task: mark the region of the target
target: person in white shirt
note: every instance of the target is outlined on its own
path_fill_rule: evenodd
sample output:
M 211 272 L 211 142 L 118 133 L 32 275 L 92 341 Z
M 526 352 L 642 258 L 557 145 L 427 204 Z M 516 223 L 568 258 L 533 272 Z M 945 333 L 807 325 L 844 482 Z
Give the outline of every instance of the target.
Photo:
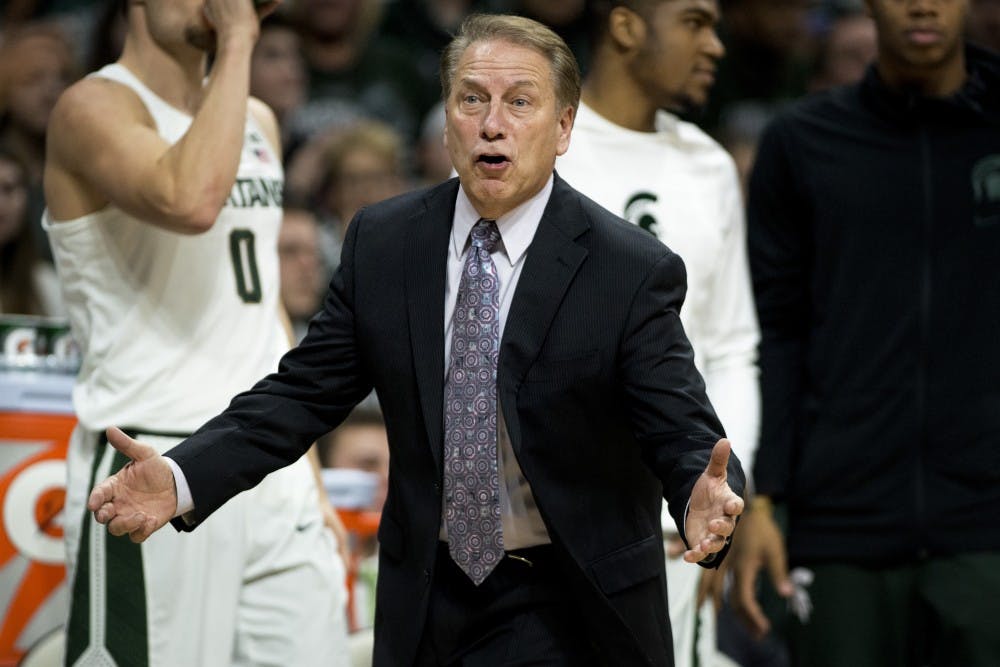
M 126 11 L 128 30 L 121 59 L 70 87 L 58 102 L 49 125 L 45 179 L 47 209 L 43 223 L 49 235 L 73 331 L 84 358 L 72 395 L 79 424 L 70 441 L 65 525 L 71 600 L 67 629 L 66 666 L 147 665 L 151 667 L 250 665 L 347 665 L 344 571 L 331 533 L 325 528 L 315 476 L 306 460 L 291 464 L 213 518 L 202 535 L 184 536 L 165 531 L 142 546 L 108 536 L 83 508 L 94 479 L 126 465 L 107 443 L 103 429 L 119 423 L 162 450 L 177 442 L 262 374 L 275 369 L 289 342 L 280 311 L 277 241 L 282 212 L 283 175 L 277 125 L 272 111 L 248 94 L 251 53 L 259 30 L 259 18 L 248 0 L 128 0 Z M 205 76 L 209 51 L 215 52 L 212 70 Z
M 608 0 L 595 4 L 592 31 L 594 38 L 591 67 L 583 86 L 581 102 L 569 151 L 557 160 L 556 169 L 566 181 L 604 207 L 649 231 L 681 256 L 687 268 L 688 295 L 680 317 L 695 352 L 695 362 L 706 381 L 708 394 L 741 461 L 751 467 L 757 438 L 759 415 L 756 350 L 759 337 L 746 258 L 744 212 L 737 172 L 732 159 L 711 137 L 677 115 L 701 107 L 707 100 L 717 62 L 725 53 L 714 29 L 720 14 L 716 0 Z M 664 523 L 668 544 L 669 599 L 677 665 L 692 665 L 696 641 L 699 665 L 719 663 L 714 646 L 714 615 L 706 604 L 698 625 L 699 578 L 703 589 L 721 590 L 721 575 L 686 566 L 677 556 L 677 534 Z

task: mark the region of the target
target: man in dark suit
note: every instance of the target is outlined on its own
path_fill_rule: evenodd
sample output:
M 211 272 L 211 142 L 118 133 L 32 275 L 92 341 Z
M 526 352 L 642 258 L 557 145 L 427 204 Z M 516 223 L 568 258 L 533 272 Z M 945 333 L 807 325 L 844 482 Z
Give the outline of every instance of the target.
M 231 497 L 302 454 L 312 440 L 344 419 L 352 407 L 374 387 L 384 411 L 391 450 L 389 488 L 381 522 L 375 665 L 672 665 L 659 513 L 665 496 L 688 546 L 686 561 L 718 563 L 742 511 L 743 475 L 705 394 L 678 316 L 685 290 L 684 263 L 658 241 L 587 200 L 553 174 L 554 160 L 568 148 L 580 87 L 577 65 L 561 38 L 534 21 L 510 16 L 478 16 L 468 19 L 441 59 L 447 114 L 446 143 L 460 178 L 359 211 L 348 231 L 339 272 L 305 340 L 284 358 L 279 369 L 164 457 L 112 429 L 108 439 L 134 462 L 95 488 L 88 505 L 112 533 L 141 541 L 172 517 L 177 528 L 191 530 Z

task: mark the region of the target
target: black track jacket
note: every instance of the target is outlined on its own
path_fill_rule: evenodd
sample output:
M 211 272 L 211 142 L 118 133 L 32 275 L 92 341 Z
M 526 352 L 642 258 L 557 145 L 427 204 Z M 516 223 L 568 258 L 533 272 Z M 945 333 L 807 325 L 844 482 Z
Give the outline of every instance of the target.
M 1000 58 L 995 54 L 967 46 L 968 79 L 961 91 L 948 99 L 929 99 L 889 89 L 872 67 L 859 84 L 807 98 L 771 124 L 762 141 L 748 196 L 748 233 L 752 274 L 761 327 L 762 434 L 754 472 L 757 491 L 789 503 L 789 554 L 793 563 L 840 560 L 877 564 L 958 552 L 1000 549 L 1000 293 Z

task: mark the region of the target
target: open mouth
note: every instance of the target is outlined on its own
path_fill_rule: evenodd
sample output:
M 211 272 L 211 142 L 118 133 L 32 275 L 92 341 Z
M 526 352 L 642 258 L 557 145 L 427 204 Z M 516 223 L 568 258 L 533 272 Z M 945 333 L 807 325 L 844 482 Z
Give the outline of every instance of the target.
M 499 155 L 484 154 L 479 156 L 477 162 L 486 166 L 494 166 L 492 167 L 501 166 L 510 162 L 505 155 Z

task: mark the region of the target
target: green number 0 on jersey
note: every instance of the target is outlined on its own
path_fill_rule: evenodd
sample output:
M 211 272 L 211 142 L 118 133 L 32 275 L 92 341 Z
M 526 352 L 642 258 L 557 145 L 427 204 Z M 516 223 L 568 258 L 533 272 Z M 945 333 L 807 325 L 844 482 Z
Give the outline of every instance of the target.
M 245 303 L 260 303 L 262 295 L 255 251 L 255 237 L 252 231 L 248 229 L 234 229 L 230 235 L 230 250 L 236 282 L 237 293 Z

